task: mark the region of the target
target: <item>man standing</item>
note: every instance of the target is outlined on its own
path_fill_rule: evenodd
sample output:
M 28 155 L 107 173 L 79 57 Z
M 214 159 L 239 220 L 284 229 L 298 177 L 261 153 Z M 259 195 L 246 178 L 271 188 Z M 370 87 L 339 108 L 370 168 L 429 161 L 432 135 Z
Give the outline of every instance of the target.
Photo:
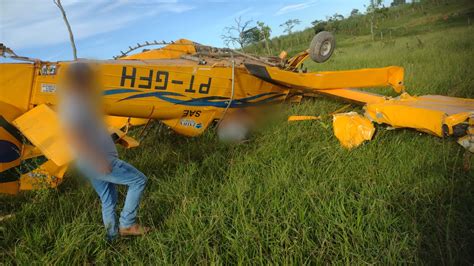
M 140 199 L 146 184 L 147 177 L 131 165 L 119 159 L 116 147 L 103 122 L 103 116 L 100 111 L 100 96 L 93 69 L 89 64 L 82 62 L 77 62 L 69 65 L 66 71 L 65 85 L 62 91 L 59 112 L 70 148 L 76 160 L 76 164 L 80 172 L 88 178 L 100 198 L 102 205 L 102 216 L 109 241 L 119 234 L 123 236 L 132 235 L 138 236 L 147 233 L 149 229 L 136 223 L 136 217 Z M 117 200 L 117 194 L 116 185 L 127 185 L 128 189 L 123 209 L 120 215 L 119 226 L 117 226 L 115 211 Z

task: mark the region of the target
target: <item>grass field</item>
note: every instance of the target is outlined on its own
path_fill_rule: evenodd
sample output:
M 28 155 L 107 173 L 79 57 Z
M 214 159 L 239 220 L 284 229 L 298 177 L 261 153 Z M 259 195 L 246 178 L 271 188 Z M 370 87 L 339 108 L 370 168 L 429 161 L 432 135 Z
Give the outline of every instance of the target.
M 121 152 L 122 156 L 150 177 L 140 214 L 140 222 L 156 228 L 148 237 L 133 239 L 121 239 L 111 245 L 105 242 L 101 223 L 100 208 L 95 192 L 74 173 L 69 174 L 65 183 L 55 190 L 24 193 L 16 197 L 0 196 L 0 215 L 15 213 L 14 218 L 0 222 L 0 264 L 27 264 L 36 263 L 83 264 L 87 263 L 108 264 L 200 264 L 221 263 L 264 264 L 271 263 L 294 264 L 310 263 L 367 264 L 473 264 L 474 258 L 474 172 L 463 170 L 463 149 L 451 139 L 442 139 L 409 130 L 389 130 L 380 125 L 373 140 L 352 151 L 344 150 L 333 135 L 330 117 L 316 122 L 287 123 L 283 118 L 253 134 L 248 144 L 228 145 L 219 143 L 213 129 L 197 139 L 181 137 L 160 126 L 155 126 L 147 136 L 142 147 Z M 466 24 L 395 38 L 389 41 L 371 41 L 369 36 L 345 37 L 331 60 L 323 65 L 307 64 L 311 70 L 328 70 L 397 65 L 405 67 L 407 90 L 413 94 L 438 94 L 474 98 L 474 27 Z M 291 106 L 283 106 L 282 111 L 287 115 L 311 115 L 328 114 L 346 104 L 331 99 L 319 98 Z

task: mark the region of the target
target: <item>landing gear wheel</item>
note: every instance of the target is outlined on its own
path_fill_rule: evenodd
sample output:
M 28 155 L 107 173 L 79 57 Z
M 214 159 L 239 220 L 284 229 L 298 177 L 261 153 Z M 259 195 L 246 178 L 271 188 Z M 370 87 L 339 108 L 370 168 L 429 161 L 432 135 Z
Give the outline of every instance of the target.
M 322 31 L 315 35 L 310 45 L 309 49 L 309 53 L 312 60 L 318 63 L 322 63 L 328 60 L 331 56 L 335 48 L 335 39 L 332 33 L 326 31 Z

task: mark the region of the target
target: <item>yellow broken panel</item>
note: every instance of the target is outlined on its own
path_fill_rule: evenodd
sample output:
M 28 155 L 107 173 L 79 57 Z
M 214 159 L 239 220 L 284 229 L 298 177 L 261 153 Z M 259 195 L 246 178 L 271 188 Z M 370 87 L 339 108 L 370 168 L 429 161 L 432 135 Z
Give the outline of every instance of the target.
M 128 125 L 131 126 L 138 126 L 148 124 L 146 123 L 150 120 L 149 119 L 137 118 L 128 117 L 114 116 L 105 116 L 105 123 L 109 126 L 120 129 Z
M 20 177 L 20 190 L 33 190 L 51 188 L 57 187 L 62 181 L 65 173 L 67 169 L 67 165 L 57 166 L 51 159 L 43 164 L 39 167 L 25 174 Z
M 319 116 L 289 116 L 288 119 L 289 122 L 294 121 L 299 121 L 314 120 L 318 120 L 322 118 Z
M 415 97 L 404 93 L 398 97 L 375 103 L 368 103 L 365 107 L 366 112 L 365 114 L 367 118 L 378 123 L 385 123 L 397 128 L 411 128 L 441 137 L 447 134 L 453 134 L 453 126 L 460 123 L 466 122 L 470 115 L 474 114 L 474 100 L 461 98 L 434 95 L 430 95 Z M 443 124 L 445 129 L 443 131 Z
M 130 148 L 134 148 L 139 146 L 139 141 L 129 136 L 126 135 L 119 139 L 117 143 L 124 147 L 128 149 Z
M 115 135 L 114 140 L 117 143 L 128 149 L 129 148 L 133 148 L 139 146 L 139 141 L 131 137 L 126 135 L 126 133 L 121 130 L 117 128 L 111 127 L 109 127 L 108 130 L 110 134 Z
M 31 145 L 25 144 L 24 143 L 21 157 L 21 159 L 24 160 L 40 156 L 41 155 L 42 155 L 41 151 L 36 147 Z
M 470 116 L 474 116 L 474 114 L 467 112 L 463 112 L 457 114 L 451 115 L 445 118 L 444 123 L 448 128 L 449 132 L 449 135 L 452 135 L 454 131 L 453 132 L 453 128 L 454 126 L 469 120 Z
M 46 105 L 43 104 L 36 107 L 25 113 L 13 121 L 13 123 L 21 132 L 25 136 L 49 159 L 59 166 L 63 166 L 72 160 L 72 157 L 68 147 L 66 139 L 62 131 L 57 114 Z
M 375 128 L 370 120 L 361 115 L 360 115 L 355 112 L 336 114 L 333 117 L 333 127 L 334 133 L 337 138 L 343 147 L 350 149 L 358 146 L 366 140 L 371 140 L 373 135 L 375 132 Z

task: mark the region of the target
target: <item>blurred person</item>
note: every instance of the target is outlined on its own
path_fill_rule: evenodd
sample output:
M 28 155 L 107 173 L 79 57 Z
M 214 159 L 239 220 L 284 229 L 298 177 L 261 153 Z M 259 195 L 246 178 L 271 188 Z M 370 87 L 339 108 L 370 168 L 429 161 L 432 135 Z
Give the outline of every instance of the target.
M 147 179 L 145 175 L 131 165 L 119 159 L 117 150 L 104 122 L 100 102 L 100 94 L 95 77 L 94 69 L 89 64 L 82 62 L 71 63 L 66 70 L 64 86 L 61 91 L 59 109 L 60 116 L 71 151 L 74 156 L 78 170 L 88 179 L 99 196 L 102 204 L 102 216 L 109 240 L 113 239 L 119 234 L 123 236 L 134 235 L 134 236 L 143 235 L 150 229 L 136 223 L 136 217 L 140 201 Z M 124 205 L 120 215 L 119 226 L 117 226 L 116 215 L 117 194 L 116 185 L 127 185 L 128 189 Z
M 226 115 L 219 123 L 217 129 L 217 134 L 220 141 L 231 143 L 240 143 L 246 141 L 248 137 L 250 131 L 249 120 L 247 115 L 241 110 L 236 110 L 235 112 Z

